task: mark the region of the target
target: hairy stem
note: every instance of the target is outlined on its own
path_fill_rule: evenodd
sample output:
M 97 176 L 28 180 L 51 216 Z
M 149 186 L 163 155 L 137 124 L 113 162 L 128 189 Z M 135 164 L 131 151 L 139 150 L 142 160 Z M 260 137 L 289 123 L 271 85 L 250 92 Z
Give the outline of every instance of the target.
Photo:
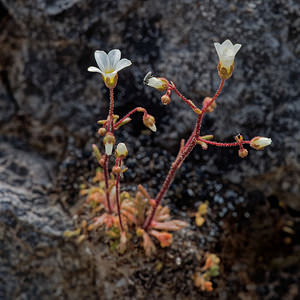
M 174 91 L 180 98 L 181 99 L 189 106 L 193 109 L 193 111 L 200 109 L 192 102 L 192 101 L 188 99 L 178 91 L 178 90 L 175 86 L 174 84 L 173 86 L 171 86 Z
M 147 113 L 146 109 L 145 109 L 141 107 L 136 107 L 136 108 L 132 110 L 117 122 L 114 126 L 114 128 L 117 128 L 123 121 L 129 117 L 130 117 L 130 115 L 136 112 L 142 112 L 147 115 Z
M 124 228 L 122 222 L 120 206 L 120 174 L 119 172 L 116 176 L 116 199 L 118 215 L 121 231 L 124 232 Z M 116 162 L 116 166 L 121 166 L 121 160 L 117 161 Z
M 239 146 L 243 144 L 250 144 L 250 141 L 245 141 L 229 143 L 225 143 L 210 141 L 203 139 L 199 137 L 198 136 L 197 140 L 205 143 L 208 144 L 220 147 L 230 147 Z
M 168 190 L 175 176 L 177 171 L 180 167 L 183 162 L 191 152 L 195 146 L 198 138 L 200 134 L 201 125 L 202 123 L 203 117 L 207 109 L 216 99 L 219 95 L 223 87 L 225 80 L 222 80 L 218 89 L 216 93 L 210 102 L 203 108 L 202 112 L 198 116 L 196 124 L 194 129 L 192 133 L 184 147 L 179 150 L 180 152 L 176 159 L 173 163 L 165 180 L 155 200 L 155 205 L 152 209 L 145 222 L 143 226 L 143 230 L 147 230 L 151 223 L 155 215 L 156 210 L 159 204 L 164 196 Z M 183 100 L 191 107 L 191 102 L 184 97 L 174 86 L 173 88 L 179 97 Z
M 108 119 L 109 117 L 109 121 L 108 124 L 109 122 L 108 128 L 109 132 L 112 132 L 113 134 L 114 128 L 113 123 L 113 119 L 114 103 L 114 95 L 112 87 L 110 90 L 110 102 L 109 115 Z
M 110 203 L 109 186 L 109 179 L 108 164 L 108 160 L 109 156 L 105 154 L 104 157 L 104 161 L 103 165 L 104 173 L 105 185 L 105 189 L 107 204 L 108 209 L 109 213 L 112 213 L 111 203 Z

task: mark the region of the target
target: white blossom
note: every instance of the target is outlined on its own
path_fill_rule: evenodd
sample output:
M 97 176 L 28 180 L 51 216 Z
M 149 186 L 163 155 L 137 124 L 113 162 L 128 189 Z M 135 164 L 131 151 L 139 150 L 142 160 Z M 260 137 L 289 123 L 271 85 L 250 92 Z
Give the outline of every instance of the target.
M 168 84 L 166 79 L 154 77 L 151 72 L 148 72 L 144 78 L 144 84 L 156 89 L 160 91 L 163 91 L 167 89 Z
M 121 70 L 131 65 L 132 63 L 131 61 L 125 58 L 121 58 L 121 51 L 118 49 L 112 49 L 107 55 L 105 51 L 96 50 L 94 54 L 98 67 L 90 66 L 88 69 L 89 72 L 95 72 L 100 73 L 103 77 L 105 84 L 110 88 L 115 86 L 117 81 L 117 73 Z
M 117 156 L 127 156 L 128 152 L 126 145 L 123 143 L 119 143 L 117 146 L 116 152 Z
M 112 154 L 113 146 L 114 146 L 113 143 L 106 143 L 105 146 L 105 151 L 106 155 L 111 155 Z
M 219 59 L 220 62 L 222 66 L 228 69 L 229 68 L 233 65 L 235 56 L 241 47 L 242 46 L 241 44 L 237 44 L 233 45 L 231 41 L 228 39 L 221 44 L 219 43 L 214 43 Z
M 269 146 L 272 142 L 271 138 L 261 137 L 254 137 L 250 142 L 250 146 L 257 150 L 261 150 L 267 146 Z

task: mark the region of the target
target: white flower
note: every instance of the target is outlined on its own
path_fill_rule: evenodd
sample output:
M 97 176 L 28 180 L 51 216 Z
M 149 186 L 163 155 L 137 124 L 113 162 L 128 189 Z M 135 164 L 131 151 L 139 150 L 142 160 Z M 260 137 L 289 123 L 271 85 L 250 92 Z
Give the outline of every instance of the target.
M 123 157 L 127 156 L 128 152 L 126 145 L 123 143 L 119 143 L 117 146 L 116 153 L 118 157 L 123 156 Z
M 148 72 L 144 78 L 144 84 L 156 89 L 160 91 L 163 91 L 167 89 L 168 85 L 168 84 L 167 80 L 163 78 L 159 78 L 152 76 L 152 73 L 150 72 Z
M 233 45 L 231 41 L 227 39 L 222 44 L 218 43 L 214 43 L 221 65 L 227 69 L 228 69 L 233 65 L 235 56 L 241 47 L 242 46 L 241 44 L 237 44 Z
M 267 146 L 269 146 L 272 142 L 271 138 L 261 137 L 254 137 L 250 142 L 250 146 L 255 149 L 257 150 L 261 150 L 263 149 Z
M 96 62 L 97 62 L 99 68 L 92 66 L 88 68 L 89 73 L 90 72 L 95 72 L 100 73 L 103 77 L 104 81 L 108 88 L 114 88 L 117 82 L 117 73 L 121 70 L 131 65 L 132 64 L 130 60 L 123 58 L 121 60 L 121 51 L 118 49 L 112 49 L 107 55 L 105 51 L 96 50 L 94 54 Z
M 105 151 L 106 155 L 111 155 L 112 153 L 113 148 L 113 144 L 111 143 L 106 143 L 105 146 Z
M 154 132 L 156 132 L 157 129 L 155 123 L 155 119 L 152 115 L 146 114 L 148 115 L 144 115 L 143 120 L 144 125 Z
M 115 142 L 115 138 L 113 134 L 109 132 L 105 135 L 105 136 L 103 140 L 103 142 L 105 146 L 105 151 L 106 155 L 110 155 L 109 156 L 113 153 L 112 152 Z
M 158 131 L 157 130 L 157 129 L 155 124 L 152 124 L 152 125 L 148 127 L 154 132 Z

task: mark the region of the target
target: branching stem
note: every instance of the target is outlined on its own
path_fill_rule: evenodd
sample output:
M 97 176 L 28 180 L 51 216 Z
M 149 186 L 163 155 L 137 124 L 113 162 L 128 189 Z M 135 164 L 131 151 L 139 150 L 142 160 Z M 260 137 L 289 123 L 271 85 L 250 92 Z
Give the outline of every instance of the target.
M 220 147 L 229 147 L 240 146 L 242 144 L 250 144 L 250 141 L 245 141 L 230 143 L 223 143 L 211 141 L 206 140 L 199 137 L 198 136 L 197 140 L 205 143 L 208 144 Z
M 141 107 L 136 107 L 136 108 L 132 110 L 122 118 L 114 125 L 114 129 L 118 128 L 118 126 L 132 114 L 136 112 L 142 112 L 146 115 L 148 114 L 146 110 L 147 109 L 145 109 Z
M 200 133 L 201 124 L 202 124 L 203 117 L 208 108 L 216 99 L 219 95 L 223 87 L 225 80 L 222 80 L 218 89 L 216 93 L 210 102 L 205 106 L 203 108 L 197 119 L 194 130 L 186 143 L 183 148 L 180 148 L 178 155 L 174 162 L 173 162 L 166 178 L 155 200 L 155 204 L 147 218 L 144 223 L 143 227 L 144 231 L 148 229 L 155 215 L 156 210 L 165 194 L 168 190 L 175 176 L 177 171 L 180 167 L 183 162 L 188 156 L 191 152 L 195 146 L 199 137 Z M 177 95 L 193 109 L 197 106 L 194 107 L 192 102 L 184 97 L 177 89 L 174 84 L 172 86 Z

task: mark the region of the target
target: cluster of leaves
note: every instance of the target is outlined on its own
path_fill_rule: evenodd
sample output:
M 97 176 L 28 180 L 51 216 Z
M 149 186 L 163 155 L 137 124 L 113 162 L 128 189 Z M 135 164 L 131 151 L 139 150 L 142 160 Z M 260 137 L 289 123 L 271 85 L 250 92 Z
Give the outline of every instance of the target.
M 195 286 L 199 288 L 203 291 L 206 291 L 211 292 L 213 289 L 213 287 L 211 279 L 219 275 L 219 269 L 220 259 L 215 254 L 207 253 L 206 252 L 204 266 L 197 271 L 194 275 L 194 282 Z
M 88 236 L 88 233 L 99 228 L 104 228 L 107 235 L 111 240 L 111 245 L 112 249 L 117 249 L 123 254 L 126 250 L 128 241 L 134 233 L 141 238 L 143 247 L 147 256 L 151 255 L 156 251 L 156 247 L 151 237 L 153 237 L 159 241 L 161 247 L 167 247 L 171 245 L 172 241 L 172 231 L 177 231 L 188 225 L 186 222 L 178 220 L 171 220 L 169 207 L 160 205 L 157 209 L 153 220 L 147 231 L 143 230 L 143 225 L 147 217 L 150 213 L 152 207 L 155 203 L 143 186 L 139 184 L 135 197 L 126 191 L 120 192 L 120 210 L 123 223 L 124 231 L 121 230 L 117 212 L 115 181 L 115 175 L 112 172 L 109 182 L 109 190 L 111 202 L 112 213 L 107 213 L 107 204 L 105 190 L 104 174 L 102 169 L 98 168 L 95 176 L 93 180 L 95 184 L 90 187 L 83 187 L 80 194 L 85 197 L 85 205 L 89 207 L 89 217 L 88 221 L 84 221 L 85 226 L 80 225 L 76 230 L 64 232 L 66 237 L 78 236 L 81 237 L 79 241 L 83 240 L 82 234 Z

